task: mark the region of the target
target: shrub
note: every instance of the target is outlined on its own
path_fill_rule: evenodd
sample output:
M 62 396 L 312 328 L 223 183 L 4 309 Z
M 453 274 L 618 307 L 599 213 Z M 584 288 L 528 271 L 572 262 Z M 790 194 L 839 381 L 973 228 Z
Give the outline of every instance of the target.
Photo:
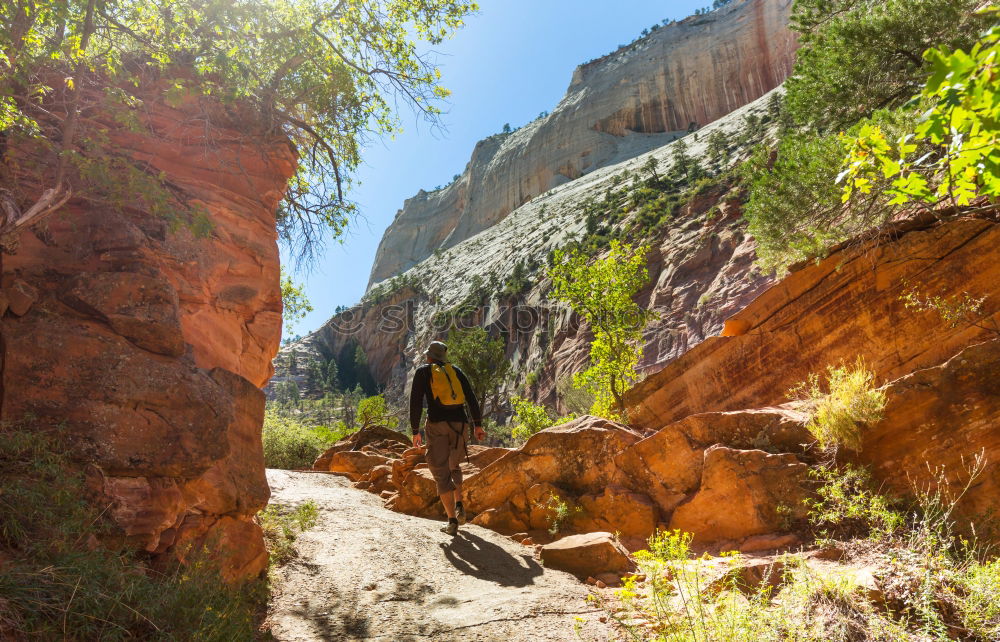
M 270 557 L 271 564 L 278 565 L 285 564 L 297 555 L 293 545 L 299 534 L 313 527 L 318 519 L 318 508 L 313 500 L 308 500 L 293 508 L 278 504 L 270 504 L 258 514 L 258 521 L 263 531 Z
M 547 519 L 550 525 L 548 532 L 552 535 L 556 535 L 560 530 L 565 520 L 583 511 L 581 506 L 572 506 L 565 500 L 554 494 L 551 494 L 545 503 L 541 503 L 536 506 L 548 512 Z
M 283 416 L 270 407 L 265 414 L 262 436 L 263 441 L 265 465 L 270 468 L 293 469 L 310 468 L 317 457 L 330 446 L 353 432 L 340 421 L 331 428 L 325 426 L 309 425 L 291 416 Z
M 511 434 L 514 439 L 520 441 L 526 440 L 533 435 L 547 428 L 570 421 L 575 418 L 572 414 L 558 419 L 553 419 L 546 408 L 542 405 L 520 397 L 512 397 L 511 402 L 514 412 Z
M 789 390 L 789 396 L 801 400 L 810 415 L 807 427 L 822 448 L 827 449 L 843 446 L 852 450 L 860 450 L 862 437 L 859 424 L 874 424 L 881 420 L 886 403 L 886 397 L 883 391 L 874 388 L 874 374 L 866 369 L 864 362 L 859 358 L 853 367 L 847 366 L 827 367 L 826 393 L 820 384 L 819 375 L 811 373 L 806 381 Z
M 853 537 L 868 537 L 875 540 L 881 540 L 897 532 L 903 524 L 904 515 L 893 501 L 874 491 L 868 470 L 849 466 L 841 468 L 823 466 L 809 471 L 811 479 L 819 483 L 815 497 L 805 501 L 809 509 L 809 521 L 818 539 L 845 539 Z

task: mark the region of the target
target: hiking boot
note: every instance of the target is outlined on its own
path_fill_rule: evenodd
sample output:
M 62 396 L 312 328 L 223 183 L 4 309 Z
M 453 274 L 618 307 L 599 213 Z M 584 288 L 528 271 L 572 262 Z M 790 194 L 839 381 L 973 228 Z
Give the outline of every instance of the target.
M 462 502 L 456 502 L 456 508 L 455 506 L 456 514 L 456 518 L 459 524 L 465 524 L 467 520 L 466 512 L 464 506 Z
M 447 525 L 441 528 L 441 532 L 443 532 L 449 535 L 453 536 L 457 535 L 459 525 L 457 519 L 450 519 Z

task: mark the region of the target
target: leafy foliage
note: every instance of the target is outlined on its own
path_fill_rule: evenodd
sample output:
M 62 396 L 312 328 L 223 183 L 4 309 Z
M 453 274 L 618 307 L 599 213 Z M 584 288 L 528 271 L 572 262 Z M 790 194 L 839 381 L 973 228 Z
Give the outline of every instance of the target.
M 394 103 L 405 101 L 432 119 L 439 112 L 432 102 L 448 95 L 439 85 L 440 70 L 416 52 L 415 38 L 436 44 L 462 25 L 462 18 L 477 6 L 463 0 L 189 0 L 161 4 L 132 0 L 19 0 L 0 4 L 0 70 L 0 130 L 42 154 L 54 177 L 34 206 L 19 205 L 32 190 L 24 187 L 4 202 L 15 215 L 5 217 L 8 224 L 27 224 L 58 208 L 65 197 L 98 198 L 85 179 L 106 175 L 117 181 L 130 170 L 148 177 L 150 200 L 176 196 L 164 177 L 127 160 L 125 151 L 107 143 L 106 126 L 99 116 L 110 113 L 116 127 L 141 128 L 139 114 L 148 98 L 174 104 L 201 99 L 243 110 L 249 131 L 273 142 L 276 133 L 289 137 L 298 152 L 299 166 L 278 216 L 280 235 L 308 255 L 324 230 L 342 231 L 354 207 L 346 197 L 351 173 L 360 161 L 359 150 L 369 135 L 395 130 Z M 17 185 L 17 174 L 3 177 Z
M 290 469 L 306 469 L 311 467 L 316 458 L 332 445 L 355 431 L 340 423 L 329 427 L 324 425 L 307 423 L 299 418 L 282 414 L 270 407 L 265 414 L 262 436 L 263 442 L 265 465 L 269 468 Z
M 903 526 L 904 516 L 897 503 L 874 491 L 868 470 L 850 466 L 841 467 L 823 466 L 809 470 L 810 478 L 818 483 L 816 495 L 806 501 L 809 511 L 809 521 L 818 538 L 822 540 L 866 537 L 876 540 L 881 540 L 896 533 Z
M 892 141 L 878 125 L 865 125 L 856 136 L 846 137 L 847 157 L 845 161 L 843 199 L 848 202 L 855 192 L 868 193 L 880 179 L 891 182 L 885 191 L 894 206 L 920 202 L 934 206 L 945 201 L 955 208 L 968 205 L 980 195 L 1000 199 L 1000 92 L 996 89 L 1000 81 L 1000 27 L 994 27 L 968 51 L 940 48 L 929 49 L 923 57 L 930 62 L 931 74 L 919 97 L 931 105 L 913 131 Z M 933 152 L 923 153 L 928 145 Z
M 544 406 L 523 398 L 515 396 L 510 400 L 514 413 L 512 420 L 511 434 L 514 439 L 523 442 L 535 434 L 553 426 L 568 422 L 574 419 L 573 415 L 562 417 L 558 419 L 553 418 Z
M 536 505 L 547 512 L 547 520 L 550 526 L 548 531 L 551 535 L 555 535 L 560 531 L 563 524 L 567 519 L 582 512 L 582 507 L 578 506 L 572 505 L 566 500 L 555 494 L 551 494 L 546 501 Z
M 588 257 L 577 250 L 557 251 L 549 275 L 553 283 L 552 296 L 558 300 L 568 303 L 589 325 L 594 335 L 590 350 L 591 367 L 574 376 L 574 385 L 589 389 L 595 396 L 592 414 L 609 418 L 625 416 L 623 394 L 638 378 L 637 365 L 642 353 L 642 330 L 654 315 L 643 309 L 632 299 L 649 278 L 645 260 L 648 247 L 634 248 L 614 240 L 606 258 L 589 261 Z
M 845 152 L 842 140 L 839 136 L 808 133 L 789 133 L 780 141 L 774 154 L 765 148 L 759 148 L 741 169 L 749 188 L 749 195 L 744 214 L 750 232 L 757 241 L 758 264 L 766 270 L 781 271 L 796 262 L 824 254 L 831 246 L 887 222 L 896 212 L 887 206 L 880 186 L 868 193 L 859 193 L 848 203 L 843 203 L 841 189 L 836 183 Z M 904 132 L 913 121 L 907 113 L 882 111 L 875 114 L 872 120 L 855 127 L 853 131 L 876 125 L 884 131 Z
M 972 15 L 981 0 L 795 0 L 791 25 L 802 35 L 792 75 L 786 83 L 788 112 L 796 122 L 831 133 L 844 129 L 882 109 L 890 109 L 904 105 L 917 90 L 928 68 L 921 54 L 930 47 L 945 46 L 950 48 L 969 47 L 980 31 L 989 24 L 989 18 Z
M 314 309 L 310 303 L 301 285 L 295 284 L 282 268 L 280 282 L 283 310 L 282 315 L 285 331 L 290 332 L 297 322 L 303 318 Z
M 399 422 L 383 395 L 376 395 L 361 400 L 358 404 L 355 421 L 362 428 L 377 425 L 384 426 L 391 429 L 395 429 Z
M 874 374 L 867 369 L 860 357 L 852 367 L 845 365 L 827 367 L 826 388 L 825 392 L 818 374 L 812 372 L 806 381 L 789 390 L 789 397 L 803 401 L 811 416 L 806 426 L 817 440 L 821 448 L 834 448 L 842 446 L 855 451 L 860 450 L 862 437 L 859 425 L 866 424 L 871 425 L 881 420 L 886 403 L 886 394 L 874 387 Z

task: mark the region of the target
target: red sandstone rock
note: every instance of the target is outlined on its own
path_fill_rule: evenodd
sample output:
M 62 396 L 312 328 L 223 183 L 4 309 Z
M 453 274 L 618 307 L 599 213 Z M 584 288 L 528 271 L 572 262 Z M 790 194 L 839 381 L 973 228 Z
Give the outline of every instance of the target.
M 4 297 L 7 303 L 7 308 L 13 314 L 17 316 L 22 316 L 27 313 L 30 308 L 38 298 L 38 292 L 36 288 L 21 279 L 13 279 L 4 288 Z
M 383 426 L 374 425 L 364 427 L 346 438 L 335 444 L 318 457 L 313 465 L 313 469 L 326 471 L 330 470 L 330 461 L 335 454 L 344 451 L 359 451 L 369 445 L 382 445 L 375 450 L 382 452 L 383 456 L 389 456 L 390 452 L 395 456 L 403 455 L 410 442 L 403 434 Z
M 705 451 L 702 479 L 699 490 L 692 499 L 675 510 L 670 522 L 670 528 L 692 533 L 696 542 L 703 543 L 724 540 L 738 540 L 754 535 L 789 529 L 793 520 L 804 517 L 805 508 L 801 502 L 808 494 L 803 485 L 806 478 L 806 466 L 791 454 L 773 455 L 758 450 L 737 450 L 721 446 L 715 446 Z
M 328 471 L 344 475 L 353 481 L 357 481 L 363 475 L 370 472 L 374 467 L 385 465 L 390 460 L 385 457 L 358 451 L 342 451 L 333 455 L 329 463 Z
M 984 467 L 979 478 L 957 506 L 957 515 L 970 518 L 988 515 L 995 507 L 1000 490 L 1000 340 L 994 340 L 964 349 L 940 365 L 916 371 L 885 386 L 887 404 L 883 419 L 863 432 L 862 450 L 853 458 L 871 469 L 874 479 L 888 491 L 903 495 L 911 494 L 914 487 L 925 489 L 936 485 L 936 471 L 943 472 L 954 496 L 968 480 L 967 469 L 978 454 L 983 457 Z
M 595 576 L 605 572 L 622 573 L 633 571 L 635 567 L 626 550 L 608 532 L 596 532 L 566 537 L 553 543 L 541 547 L 541 558 L 546 567 L 569 572 L 583 580 L 590 576 Z
M 627 396 L 631 421 L 642 428 L 656 429 L 695 413 L 760 408 L 786 402 L 786 390 L 829 365 L 863 356 L 879 381 L 891 381 L 919 369 L 937 365 L 988 331 L 965 326 L 949 327 L 934 312 L 908 311 L 900 297 L 907 281 L 932 296 L 991 295 L 1000 281 L 1000 266 L 995 250 L 1000 244 L 1000 226 L 991 221 L 966 219 L 924 227 L 914 224 L 897 232 L 898 239 L 890 243 L 884 239 L 832 252 L 828 258 L 797 270 L 759 296 L 738 315 L 753 326 L 744 336 L 707 339 L 637 385 Z M 1000 304 L 991 297 L 985 311 L 1000 320 Z
M 289 142 L 254 131 L 254 126 L 194 97 L 174 108 L 145 92 L 140 116 L 156 135 L 111 130 L 112 142 L 154 172 L 163 172 L 186 200 L 203 208 L 213 226 L 209 236 L 197 237 L 141 210 L 140 202 L 124 213 L 74 200 L 46 220 L 44 236 L 25 230 L 17 237 L 18 252 L 4 256 L 2 288 L 14 312 L 0 319 L 3 349 L 2 421 L 19 421 L 30 414 L 40 429 L 62 424 L 75 441 L 72 453 L 81 465 L 90 463 L 111 506 L 108 513 L 133 543 L 162 557 L 182 556 L 182 547 L 203 544 L 220 562 L 227 579 L 255 576 L 266 564 L 262 534 L 250 518 L 268 500 L 260 442 L 263 402 L 259 388 L 268 380 L 280 337 L 281 305 L 274 211 L 296 162 Z M 213 140 L 205 140 L 205 115 L 212 117 Z

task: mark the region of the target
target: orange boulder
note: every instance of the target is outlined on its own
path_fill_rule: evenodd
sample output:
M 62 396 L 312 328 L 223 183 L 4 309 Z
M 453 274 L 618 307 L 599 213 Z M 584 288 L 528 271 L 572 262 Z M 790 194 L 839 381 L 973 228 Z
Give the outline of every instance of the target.
M 698 492 L 687 502 L 674 511 L 669 527 L 692 533 L 695 542 L 704 543 L 726 540 L 740 540 L 753 535 L 789 530 L 794 521 L 805 516 L 803 501 L 808 495 L 805 485 L 808 467 L 791 454 L 774 455 L 758 450 L 737 450 L 721 446 L 715 446 L 705 451 L 702 480 Z

